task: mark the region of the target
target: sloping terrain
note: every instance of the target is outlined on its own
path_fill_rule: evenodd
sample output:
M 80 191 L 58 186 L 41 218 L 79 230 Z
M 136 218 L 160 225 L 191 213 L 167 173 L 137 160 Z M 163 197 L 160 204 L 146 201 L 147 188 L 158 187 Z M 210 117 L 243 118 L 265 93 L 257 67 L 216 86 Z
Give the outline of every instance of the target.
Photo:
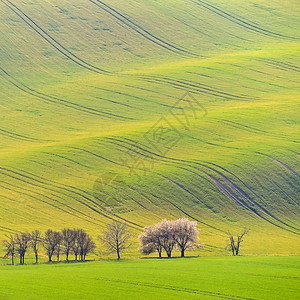
M 48 0 L 14 1 L 0 0 L 0 236 L 22 230 L 57 228 L 80 226 L 96 236 L 111 219 L 127 221 L 137 235 L 141 228 L 165 218 L 187 217 L 198 221 L 206 253 L 217 254 L 223 251 L 228 231 L 237 232 L 245 226 L 251 230 L 245 249 L 248 254 L 299 254 L 299 97 L 299 4 L 295 1 L 232 1 L 185 0 L 167 1 L 143 0 L 120 1 L 79 0 L 69 1 Z

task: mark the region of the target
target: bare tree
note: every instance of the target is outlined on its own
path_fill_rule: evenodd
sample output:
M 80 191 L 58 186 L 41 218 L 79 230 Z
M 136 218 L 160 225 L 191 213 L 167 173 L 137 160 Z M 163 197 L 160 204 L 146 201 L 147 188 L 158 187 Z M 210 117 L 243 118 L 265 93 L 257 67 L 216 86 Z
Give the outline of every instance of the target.
M 69 255 L 73 247 L 75 236 L 74 230 L 68 228 L 64 228 L 62 231 L 62 245 L 63 245 L 66 256 L 66 260 L 68 263 L 69 259 Z
M 52 262 L 52 257 L 57 247 L 57 246 L 61 241 L 62 237 L 60 233 L 61 232 L 57 232 L 50 229 L 48 229 L 45 233 L 45 235 L 43 241 L 43 245 L 46 251 L 48 256 L 49 262 Z
M 42 239 L 41 232 L 39 230 L 35 230 L 31 232 L 30 237 L 30 245 L 33 251 L 34 251 L 35 257 L 35 262 L 37 265 L 38 261 L 38 254 L 39 246 L 41 243 Z
M 107 226 L 107 230 L 100 236 L 99 237 L 100 241 L 105 245 L 109 253 L 111 253 L 116 252 L 118 260 L 120 260 L 120 253 L 126 249 L 130 246 L 129 241 L 131 235 L 126 224 L 127 223 L 122 223 L 114 221 L 114 222 L 108 225 Z
M 62 249 L 62 236 L 60 232 L 60 239 L 59 239 L 54 252 L 57 258 L 57 262 L 58 261 L 60 260 L 60 256 Z
M 229 243 L 227 247 L 232 253 L 233 256 L 235 256 L 239 255 L 240 247 L 242 242 L 245 235 L 249 233 L 249 231 L 248 229 L 244 229 L 241 233 L 242 234 L 237 235 L 237 238 L 235 239 L 232 234 L 228 233 L 229 237 Z
M 10 255 L 12 260 L 12 265 L 14 265 L 14 257 L 16 249 L 16 245 L 14 236 L 11 235 L 6 237 L 8 238 L 2 242 L 5 248 L 6 254 L 5 253 L 4 258 L 8 258 Z
M 184 257 L 186 249 L 194 247 L 198 241 L 198 236 L 199 232 L 197 228 L 197 222 L 191 221 L 185 218 L 181 219 L 179 219 L 172 222 L 173 224 L 173 228 L 174 238 L 179 249 L 180 249 L 181 253 L 181 257 Z
M 74 252 L 74 258 L 76 262 L 78 258 L 78 254 L 80 253 L 79 234 L 79 229 L 75 229 L 73 230 L 74 240 L 71 246 L 72 250 L 73 254 Z
M 20 263 L 22 266 L 25 262 L 25 255 L 29 245 L 30 241 L 30 234 L 28 233 L 20 233 L 15 236 L 15 241 L 16 249 L 19 254 L 20 258 Z
M 79 241 L 80 247 L 80 253 L 81 261 L 85 261 L 86 257 L 87 254 L 94 251 L 96 247 L 96 245 L 92 239 L 89 235 L 85 233 L 85 235 L 84 233 L 80 239 L 80 243 Z
M 156 251 L 158 252 L 158 255 L 161 259 L 162 250 L 163 246 L 162 248 L 161 234 L 159 228 L 159 226 L 155 225 L 153 226 L 149 226 L 144 228 L 144 232 L 143 233 L 139 235 L 139 240 L 140 246 L 139 250 L 144 254 L 148 254 L 152 253 Z

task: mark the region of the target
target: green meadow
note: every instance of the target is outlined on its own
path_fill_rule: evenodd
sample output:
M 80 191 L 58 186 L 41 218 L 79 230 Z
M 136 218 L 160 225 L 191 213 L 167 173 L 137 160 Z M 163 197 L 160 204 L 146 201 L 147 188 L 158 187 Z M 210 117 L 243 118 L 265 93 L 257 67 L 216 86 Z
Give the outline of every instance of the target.
M 198 258 L 172 259 L 154 259 L 94 262 L 47 265 L 9 266 L 1 266 L 0 279 L 1 288 L 0 293 L 1 299 L 152 299 L 235 299 L 299 299 L 300 262 L 299 257 L 202 257 Z

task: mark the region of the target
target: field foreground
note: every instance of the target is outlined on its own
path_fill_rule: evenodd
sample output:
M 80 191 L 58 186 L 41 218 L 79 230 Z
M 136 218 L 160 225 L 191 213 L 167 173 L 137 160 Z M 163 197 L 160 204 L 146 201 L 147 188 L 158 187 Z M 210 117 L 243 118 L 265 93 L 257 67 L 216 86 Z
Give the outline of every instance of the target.
M 206 258 L 167 259 L 158 260 L 154 259 L 94 262 L 70 264 L 14 266 L 2 266 L 0 274 L 0 299 L 163 299 L 211 299 L 215 298 L 226 299 L 298 299 L 300 292 L 299 284 L 300 274 L 299 270 L 300 262 L 300 257 L 204 257 Z

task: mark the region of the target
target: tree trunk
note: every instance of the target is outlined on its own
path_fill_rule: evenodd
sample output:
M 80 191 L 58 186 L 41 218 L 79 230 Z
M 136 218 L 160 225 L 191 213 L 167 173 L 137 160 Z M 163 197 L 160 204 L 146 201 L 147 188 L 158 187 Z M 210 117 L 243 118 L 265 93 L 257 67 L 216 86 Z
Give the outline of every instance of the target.
M 69 259 L 69 253 L 67 249 L 66 256 L 66 260 L 68 263 Z
M 12 265 L 14 265 L 14 254 L 12 254 Z
M 38 253 L 35 254 L 36 264 L 38 264 Z
M 160 258 L 162 257 L 161 252 L 161 250 L 158 250 L 159 259 Z
M 75 261 L 77 261 L 77 253 L 75 253 Z
M 118 249 L 117 252 L 118 260 L 120 260 L 120 254 Z
M 185 255 L 185 249 L 183 248 L 181 248 L 181 257 L 184 257 Z
M 22 265 L 23 259 L 22 260 L 22 255 L 20 253 L 20 265 Z

